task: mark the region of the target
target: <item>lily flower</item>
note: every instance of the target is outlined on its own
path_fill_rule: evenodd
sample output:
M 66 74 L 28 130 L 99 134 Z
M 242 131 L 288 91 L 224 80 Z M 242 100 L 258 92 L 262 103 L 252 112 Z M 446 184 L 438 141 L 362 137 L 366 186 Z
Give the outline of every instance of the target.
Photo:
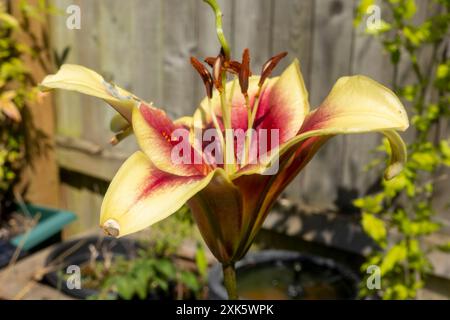
M 101 210 L 100 224 L 108 234 L 119 237 L 139 231 L 169 216 L 187 203 L 191 209 L 205 242 L 218 260 L 225 264 L 237 261 L 245 254 L 278 196 L 311 159 L 321 146 L 334 135 L 379 132 L 385 135 L 389 141 L 392 149 L 390 162 L 385 173 L 385 178 L 390 179 L 400 172 L 406 159 L 405 145 L 396 131 L 404 131 L 408 126 L 408 119 L 403 105 L 391 90 L 364 76 L 343 77 L 338 80 L 328 96 L 320 106 L 311 111 L 308 101 L 308 95 L 300 69 L 298 60 L 294 61 L 279 77 L 267 78 L 260 87 L 261 76 L 250 76 L 247 93 L 249 103 L 258 102 L 252 127 L 256 133 L 265 129 L 279 129 L 279 145 L 272 149 L 279 158 L 278 171 L 273 174 L 265 174 L 273 164 L 273 157 L 263 162 L 234 167 L 230 172 L 225 169 L 226 164 L 209 163 L 173 163 L 172 150 L 179 142 L 171 138 L 174 131 L 181 128 L 214 128 L 213 117 L 224 128 L 220 94 L 216 88 L 212 93 L 212 98 L 205 98 L 193 116 L 172 121 L 165 112 L 137 98 L 119 87 L 106 83 L 100 75 L 84 67 L 75 65 L 63 65 L 57 74 L 47 76 L 40 86 L 45 89 L 67 89 L 98 97 L 110 103 L 126 120 L 131 122 L 136 138 L 141 149 L 127 159 L 112 181 L 104 199 Z M 224 85 L 229 94 L 225 100 L 230 101 L 231 129 L 248 129 L 249 115 L 245 97 L 240 91 L 231 89 L 238 86 L 238 79 Z M 200 151 L 192 145 L 193 152 Z M 260 136 L 255 134 L 255 141 Z
M 205 60 L 212 68 L 211 72 L 195 58 L 191 58 L 191 63 L 202 79 L 206 90 L 206 96 L 192 117 L 185 117 L 172 121 L 164 111 L 140 99 L 112 83 L 108 83 L 96 72 L 77 65 L 63 65 L 56 74 L 47 76 L 41 84 L 43 90 L 66 89 L 101 98 L 118 111 L 110 126 L 117 134 L 112 143 L 133 132 L 141 149 L 126 160 L 113 179 L 103 200 L 100 217 L 100 226 L 111 236 L 121 237 L 141 230 L 173 214 L 185 204 L 189 206 L 204 240 L 213 254 L 223 264 L 225 282 L 230 298 L 236 298 L 234 264 L 245 255 L 278 196 L 329 139 L 336 135 L 375 132 L 383 133 L 391 145 L 390 159 L 384 177 L 389 180 L 401 171 L 406 160 L 406 147 L 398 133 L 408 128 L 408 118 L 402 103 L 392 91 L 368 77 L 357 75 L 338 79 L 328 96 L 317 108 L 311 110 L 299 62 L 295 59 L 279 77 L 271 77 L 271 73 L 286 53 L 281 53 L 271 58 L 262 66 L 261 75 L 251 75 L 249 49 L 244 50 L 241 62 L 233 61 L 221 25 L 221 13 L 215 0 L 205 0 L 214 10 L 216 17 L 216 30 L 222 49 L 219 55 Z M 235 76 L 234 80 L 228 82 L 228 75 Z M 240 137 L 236 132 L 245 132 Z

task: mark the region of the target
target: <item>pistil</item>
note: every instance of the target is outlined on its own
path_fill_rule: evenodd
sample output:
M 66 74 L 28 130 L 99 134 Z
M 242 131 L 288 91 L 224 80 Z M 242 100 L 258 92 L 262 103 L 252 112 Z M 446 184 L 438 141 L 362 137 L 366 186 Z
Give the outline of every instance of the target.
M 225 141 L 224 159 L 225 161 L 224 166 L 226 173 L 232 174 L 235 170 L 234 144 L 234 136 L 232 131 L 231 120 L 231 105 L 227 104 L 226 93 L 226 73 L 223 71 L 221 75 L 222 80 L 222 84 L 219 92 L 221 103 L 222 116 L 223 120 L 225 136 Z
M 243 166 L 245 166 L 246 162 L 250 160 L 250 157 L 249 152 L 250 154 L 251 148 L 250 150 L 252 139 L 253 127 L 257 112 L 259 105 L 259 99 L 263 86 L 262 84 L 258 89 L 258 90 L 254 98 L 254 102 L 251 108 L 250 105 L 249 99 L 247 94 L 246 98 L 246 102 L 248 113 L 248 123 L 246 135 L 245 148 L 245 154 L 248 155 L 245 162 L 243 161 L 242 167 Z
M 220 145 L 222 152 L 222 161 L 225 162 L 225 143 L 223 135 L 218 121 L 217 118 L 215 111 L 212 106 L 211 100 L 212 99 L 208 98 L 208 108 L 211 115 L 211 117 L 219 139 Z

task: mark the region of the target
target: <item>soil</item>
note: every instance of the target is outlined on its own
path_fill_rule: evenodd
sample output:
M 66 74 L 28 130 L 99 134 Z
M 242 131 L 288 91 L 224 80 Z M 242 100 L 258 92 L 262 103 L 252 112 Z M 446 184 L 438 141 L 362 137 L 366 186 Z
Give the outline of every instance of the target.
M 7 218 L 3 221 L 0 221 L 0 240 L 8 240 L 20 234 L 24 233 L 32 228 L 37 224 L 37 220 L 17 212 L 12 212 L 14 213 L 9 214 Z

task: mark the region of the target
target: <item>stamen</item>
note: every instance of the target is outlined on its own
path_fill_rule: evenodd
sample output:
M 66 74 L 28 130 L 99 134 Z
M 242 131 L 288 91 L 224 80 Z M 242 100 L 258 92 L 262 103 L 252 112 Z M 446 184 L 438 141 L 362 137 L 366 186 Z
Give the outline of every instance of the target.
M 223 56 L 220 54 L 216 59 L 213 65 L 213 77 L 215 86 L 219 92 L 222 90 L 222 75 L 223 67 L 222 69 L 224 58 L 223 60 Z
M 235 166 L 234 143 L 234 135 L 229 133 L 232 129 L 231 122 L 231 112 L 232 104 L 227 104 L 226 83 L 227 78 L 226 76 L 226 72 L 222 72 L 221 75 L 222 82 L 221 86 L 221 90 L 219 90 L 221 105 L 224 128 L 225 128 L 225 148 L 224 152 L 225 163 L 224 167 L 226 172 L 230 174 L 234 172 Z
M 229 60 L 231 61 L 224 61 L 223 66 L 222 66 L 226 71 L 231 73 L 234 74 L 239 74 L 239 72 L 241 67 L 241 63 L 237 61 L 233 60 Z M 203 60 L 211 67 L 213 67 L 216 60 L 216 57 L 208 57 Z M 250 74 L 251 76 L 251 71 Z
M 227 66 L 227 71 L 231 72 L 229 73 L 239 74 L 241 67 L 241 63 L 237 61 L 232 60 L 228 62 L 226 68 Z M 249 75 L 251 75 L 250 69 L 249 71 Z
M 205 86 L 207 98 L 211 99 L 213 94 L 213 79 L 210 73 L 203 64 L 194 57 L 191 57 L 190 61 L 191 61 L 192 66 L 194 67 L 201 77 Z
M 247 112 L 247 129 L 246 138 L 244 144 L 244 152 L 241 166 L 243 166 L 247 163 L 249 156 L 249 147 L 250 142 L 248 138 L 249 132 L 251 128 L 252 124 L 251 120 L 252 118 L 252 113 L 249 100 L 248 91 L 250 71 L 250 63 L 249 48 L 245 48 L 243 53 L 241 66 L 239 74 L 239 82 L 242 94 L 244 95 Z
M 204 63 L 205 62 L 212 68 L 214 65 L 215 60 L 216 62 L 216 57 L 208 57 L 204 59 Z
M 241 66 L 239 74 L 239 82 L 241 89 L 242 94 L 244 94 L 244 96 L 248 96 L 247 92 L 248 90 L 249 83 L 250 65 L 249 48 L 245 48 L 243 53 Z
M 219 137 L 219 141 L 222 149 L 222 154 L 223 158 L 222 161 L 224 164 L 225 160 L 225 143 L 223 135 L 219 125 L 215 111 L 212 106 L 211 99 L 208 99 L 208 108 L 212 118 L 213 123 Z
M 269 77 L 276 66 L 287 54 L 287 52 L 284 52 L 272 57 L 264 64 L 262 68 L 261 77 L 258 85 L 261 87 L 266 79 Z

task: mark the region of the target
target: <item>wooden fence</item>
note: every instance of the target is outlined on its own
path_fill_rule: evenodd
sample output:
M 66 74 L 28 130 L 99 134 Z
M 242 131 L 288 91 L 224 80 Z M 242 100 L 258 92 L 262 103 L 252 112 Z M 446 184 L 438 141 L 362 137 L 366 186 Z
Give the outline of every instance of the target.
M 77 0 L 56 0 L 54 4 L 64 10 L 72 3 L 81 7 L 81 30 L 66 29 L 66 15 L 52 17 L 51 26 L 53 46 L 60 52 L 67 47 L 71 47 L 67 62 L 81 64 L 93 69 L 126 89 L 164 109 L 173 117 L 192 114 L 202 97 L 205 90 L 189 63 L 189 56 L 205 57 L 217 54 L 219 46 L 215 35 L 213 14 L 201 0 Z M 247 46 L 251 52 L 253 70 L 259 70 L 266 58 L 286 49 L 290 54 L 278 71 L 295 57 L 299 57 L 313 108 L 321 102 L 339 77 L 354 74 L 364 74 L 390 86 L 393 75 L 388 56 L 383 53 L 379 43 L 353 27 L 355 0 L 224 0 L 220 1 L 224 14 L 224 28 L 236 56 L 240 57 L 242 50 Z M 108 144 L 110 135 L 109 122 L 114 112 L 101 101 L 71 93 L 59 93 L 57 97 L 57 156 L 62 172 L 62 204 L 80 215 L 79 229 L 97 224 L 102 191 L 126 157 L 137 148 L 133 136 L 112 149 Z M 380 137 L 374 134 L 336 137 L 329 142 L 287 190 L 288 197 L 309 205 L 346 208 L 353 198 L 364 193 L 379 178 L 374 172 L 365 172 L 364 168 L 373 156 L 370 152 L 380 142 Z M 404 66 L 399 73 L 399 78 L 406 82 L 412 73 Z M 420 15 L 428 15 L 426 1 L 420 1 Z

